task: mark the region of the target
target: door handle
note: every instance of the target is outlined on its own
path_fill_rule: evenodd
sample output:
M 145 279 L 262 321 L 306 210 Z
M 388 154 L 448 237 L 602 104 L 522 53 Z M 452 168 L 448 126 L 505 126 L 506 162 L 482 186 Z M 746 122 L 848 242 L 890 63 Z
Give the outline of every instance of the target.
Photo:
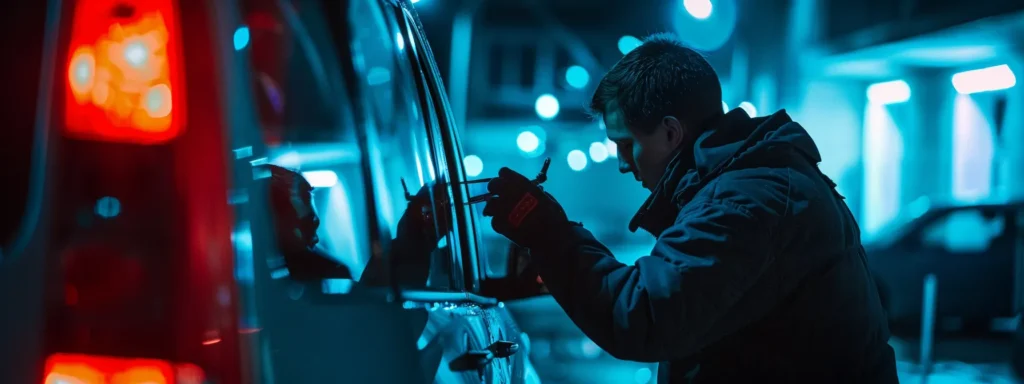
M 519 344 L 515 342 L 499 340 L 497 341 L 487 348 L 494 356 L 496 358 L 506 358 L 510 357 L 518 352 L 520 348 Z
M 517 353 L 520 349 L 519 343 L 508 341 L 497 341 L 485 349 L 481 350 L 469 351 L 452 360 L 449 364 L 450 371 L 454 372 L 477 371 L 483 370 L 491 361 L 497 358 L 507 358 Z

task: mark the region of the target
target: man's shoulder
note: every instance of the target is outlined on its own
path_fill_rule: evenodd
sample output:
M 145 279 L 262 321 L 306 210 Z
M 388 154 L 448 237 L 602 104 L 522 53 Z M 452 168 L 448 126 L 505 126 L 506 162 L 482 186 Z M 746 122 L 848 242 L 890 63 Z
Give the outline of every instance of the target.
M 736 207 L 757 214 L 783 215 L 791 200 L 791 170 L 787 168 L 749 168 L 724 172 L 706 185 L 688 205 L 695 204 L 717 204 Z
M 835 204 L 832 186 L 809 167 L 792 167 L 762 168 L 751 168 L 725 172 L 705 186 L 689 204 L 717 204 L 738 207 L 762 218 L 769 217 L 784 218 L 782 217 L 827 215 L 835 210 L 815 208 L 829 207 Z

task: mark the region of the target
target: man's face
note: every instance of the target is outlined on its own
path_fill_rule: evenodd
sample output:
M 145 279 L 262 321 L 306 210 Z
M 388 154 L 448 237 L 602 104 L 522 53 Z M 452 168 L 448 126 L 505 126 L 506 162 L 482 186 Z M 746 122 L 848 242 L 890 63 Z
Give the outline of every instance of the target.
M 317 212 L 312 202 L 312 196 L 311 192 L 300 192 L 293 195 L 291 201 L 296 216 L 289 219 L 287 226 L 289 233 L 283 234 L 288 244 L 285 246 L 291 249 L 309 249 L 314 247 L 318 244 L 319 240 L 317 233 L 320 223 Z
M 644 188 L 653 191 L 662 177 L 675 150 L 682 141 L 683 131 L 677 119 L 669 117 L 658 124 L 649 135 L 627 127 L 621 111 L 614 103 L 610 103 L 603 118 L 608 139 L 616 144 L 619 161 L 619 170 L 623 173 L 632 173 L 636 180 L 642 183 Z

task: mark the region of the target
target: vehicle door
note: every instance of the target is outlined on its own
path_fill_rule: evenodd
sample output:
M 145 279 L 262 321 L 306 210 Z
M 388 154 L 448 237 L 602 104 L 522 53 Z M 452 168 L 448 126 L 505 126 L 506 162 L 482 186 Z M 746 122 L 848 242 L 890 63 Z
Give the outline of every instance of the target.
M 270 50 L 263 54 L 259 35 L 273 36 L 279 23 L 270 23 L 264 32 L 252 28 L 267 16 L 253 14 L 249 20 L 253 65 L 263 61 L 254 71 L 253 85 L 262 88 L 264 100 L 259 102 L 263 129 L 268 130 L 266 157 L 270 163 L 301 170 L 317 190 L 313 197 L 321 218 L 320 238 L 327 251 L 349 266 L 359 281 L 386 250 L 399 251 L 398 225 L 406 209 L 402 180 L 412 194 L 425 185 L 434 186 L 432 209 L 436 217 L 453 208 L 449 171 L 435 127 L 438 119 L 431 104 L 418 91 L 417 79 L 404 59 L 409 44 L 377 0 L 356 0 L 347 2 L 324 1 L 322 9 L 304 9 L 296 3 L 297 18 L 287 6 L 277 11 L 285 22 L 296 19 L 307 21 L 302 27 L 316 42 L 318 30 L 327 27 L 333 32 L 334 51 L 325 53 L 304 43 L 294 44 L 294 51 L 317 52 L 324 65 L 299 65 L 279 62 L 281 58 L 294 58 L 298 54 L 280 51 L 281 43 L 261 43 Z M 430 256 L 426 280 L 418 286 L 402 286 L 398 298 L 404 305 L 387 307 L 371 302 L 353 308 L 352 303 L 364 283 L 355 283 L 353 289 L 327 289 L 327 283 L 335 283 L 335 288 L 354 283 L 325 281 L 324 287 L 297 289 L 293 281 L 282 284 L 273 310 L 260 310 L 273 326 L 262 329 L 289 336 L 271 336 L 269 347 L 275 377 L 285 377 L 284 382 L 307 382 L 316 377 L 330 383 L 343 379 L 353 382 L 413 382 L 396 376 L 416 371 L 421 379 L 448 382 L 479 382 L 478 372 L 450 373 L 448 361 L 487 347 L 486 326 L 479 310 L 480 300 L 463 292 L 464 279 L 458 262 L 460 235 L 449 221 L 435 220 L 431 229 L 439 240 Z M 325 112 L 341 107 L 353 112 L 342 121 L 312 120 L 315 116 L 332 116 L 309 109 L 319 104 L 312 96 L 321 97 L 319 103 L 335 101 Z M 344 91 L 324 96 L 314 92 L 337 72 Z M 310 353 L 338 357 L 320 364 L 310 361 Z M 287 76 L 268 75 L 283 66 Z M 331 55 L 338 57 L 336 67 L 329 64 Z M 323 17 L 325 26 L 312 21 Z M 289 104 L 300 110 L 288 113 Z M 341 348 L 349 353 L 331 354 Z M 393 260 L 407 256 L 392 254 Z
M 320 217 L 320 248 L 352 271 L 353 280 L 325 279 L 315 284 L 294 281 L 269 266 L 254 269 L 261 322 L 256 328 L 264 335 L 262 363 L 276 382 L 432 382 L 442 352 L 417 344 L 427 324 L 427 308 L 438 299 L 425 294 L 393 297 L 390 286 L 372 286 L 366 275 L 380 273 L 388 265 L 387 250 L 395 250 L 397 224 L 406 207 L 401 180 L 416 189 L 444 172 L 432 159 L 422 112 L 409 108 L 408 93 L 395 80 L 405 76 L 395 62 L 399 54 L 396 36 L 383 22 L 380 7 L 374 0 L 330 1 L 244 1 L 242 10 L 250 41 L 247 51 L 251 68 L 251 83 L 259 110 L 263 152 L 253 154 L 250 164 L 269 163 L 300 171 L 314 188 L 312 201 Z M 443 294 L 451 292 L 456 280 L 447 269 L 452 254 L 442 247 L 429 254 L 425 281 L 402 289 Z M 254 253 L 256 260 L 278 260 L 271 252 L 262 256 Z M 443 238 L 448 228 L 430 228 Z M 377 295 L 383 289 L 390 295 Z
M 1013 315 L 1014 297 L 1014 245 L 1015 219 L 1013 211 L 1006 206 L 985 206 L 959 207 L 945 212 L 924 223 L 919 229 L 910 233 L 908 246 L 914 250 L 906 255 L 914 260 L 906 264 L 919 271 L 921 276 L 931 273 L 937 274 L 939 288 L 937 311 L 939 316 L 953 316 L 973 320 L 983 320 L 999 317 L 1009 317 Z M 923 282 L 919 280 L 915 286 L 922 287 Z
M 479 257 L 481 246 L 474 208 L 466 204 L 470 197 L 462 162 L 463 155 L 457 128 L 454 123 L 443 84 L 427 41 L 413 9 L 405 2 L 390 2 L 399 25 L 410 44 L 407 45 L 410 64 L 417 75 L 420 91 L 424 98 L 422 104 L 428 108 L 436 124 L 433 129 L 437 138 L 438 146 L 443 149 L 443 153 L 439 152 L 437 161 L 447 163 L 452 190 L 452 201 L 454 220 L 460 241 L 457 250 L 457 261 L 465 278 L 464 289 L 472 293 L 480 294 L 482 262 Z M 502 356 L 486 362 L 485 375 L 487 382 L 523 382 L 528 364 L 525 337 L 502 303 L 498 303 L 498 298 L 486 297 L 487 301 L 498 305 L 479 305 L 479 315 L 483 318 L 486 334 L 485 342 L 494 347 L 513 346 L 513 352 L 506 351 Z

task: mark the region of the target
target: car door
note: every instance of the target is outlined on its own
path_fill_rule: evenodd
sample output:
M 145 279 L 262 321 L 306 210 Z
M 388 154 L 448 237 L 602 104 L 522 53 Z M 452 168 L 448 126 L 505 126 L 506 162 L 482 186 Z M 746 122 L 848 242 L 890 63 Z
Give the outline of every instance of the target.
M 258 239 L 252 230 L 252 269 L 241 275 L 253 281 L 257 317 L 250 319 L 248 341 L 260 351 L 252 366 L 261 368 L 264 382 L 391 382 L 414 383 L 432 381 L 441 355 L 416 344 L 427 324 L 427 312 L 418 299 L 409 299 L 410 306 L 397 301 L 389 287 L 373 286 L 364 278 L 373 265 L 387 265 L 385 251 L 393 248 L 395 225 L 405 208 L 400 179 L 416 184 L 438 170 L 428 162 L 424 142 L 425 128 L 417 133 L 410 124 L 397 124 L 407 114 L 396 107 L 403 96 L 395 87 L 395 36 L 380 26 L 380 9 L 374 0 L 331 1 L 309 0 L 243 0 L 235 47 L 246 56 L 252 97 L 247 103 L 258 108 L 256 121 L 241 125 L 258 131 L 259 138 L 238 164 L 240 175 L 259 180 L 267 176 L 245 165 L 273 164 L 300 171 L 314 188 L 312 202 L 320 218 L 320 248 L 352 271 L 354 280 L 327 279 L 314 283 L 292 281 L 283 270 L 272 240 Z M 447 292 L 453 279 L 441 268 L 415 289 Z M 266 195 L 260 205 L 248 198 L 254 229 L 259 216 L 268 216 Z M 431 265 L 445 265 L 451 254 L 442 250 L 431 254 Z M 250 197 L 260 194 L 258 183 L 252 183 Z
M 420 76 L 421 91 L 428 97 L 425 102 L 436 117 L 437 124 L 435 128 L 443 153 L 438 153 L 448 165 L 451 179 L 455 223 L 459 226 L 455 229 L 461 238 L 457 264 L 461 264 L 461 270 L 465 278 L 464 288 L 470 292 L 479 292 L 482 266 L 478 256 L 480 246 L 473 209 L 467 203 L 469 196 L 466 174 L 461 160 L 463 156 L 457 128 L 454 123 L 442 82 L 427 41 L 413 9 L 403 2 L 391 2 L 402 29 L 409 38 L 415 57 L 410 57 L 410 63 Z M 494 359 L 487 364 L 485 372 L 486 382 L 517 383 L 523 382 L 528 364 L 525 337 L 503 305 L 492 299 L 498 305 L 480 305 L 479 309 L 485 328 L 479 331 L 486 332 L 486 341 L 493 346 L 513 346 L 517 352 L 507 353 L 502 357 Z
M 456 183 L 461 171 L 459 148 L 450 138 L 445 124 L 449 119 L 446 102 L 426 43 L 419 31 L 414 13 L 405 12 L 394 1 L 365 0 L 354 3 L 351 16 L 356 41 L 353 45 L 355 56 L 362 57 L 373 89 L 373 105 L 381 121 L 380 142 L 382 147 L 394 146 L 396 150 L 390 153 L 381 149 L 384 180 L 381 184 L 394 186 L 392 195 L 400 194 L 399 182 L 403 177 L 412 190 L 421 185 L 434 185 L 434 216 L 450 218 L 436 221 L 437 244 L 427 285 L 422 292 L 402 291 L 408 308 L 426 308 L 428 315 L 427 323 L 416 346 L 424 351 L 426 364 L 430 364 L 430 356 L 439 353 L 441 358 L 434 361 L 435 382 L 508 382 L 512 376 L 503 367 L 504 359 L 480 355 L 497 341 L 492 333 L 494 319 L 489 308 L 497 308 L 497 301 L 472 294 L 475 281 L 471 244 L 471 228 L 467 225 Z M 410 146 L 402 146 L 405 137 L 411 137 Z M 416 153 L 414 159 L 402 155 Z M 383 76 L 385 68 L 390 75 Z

